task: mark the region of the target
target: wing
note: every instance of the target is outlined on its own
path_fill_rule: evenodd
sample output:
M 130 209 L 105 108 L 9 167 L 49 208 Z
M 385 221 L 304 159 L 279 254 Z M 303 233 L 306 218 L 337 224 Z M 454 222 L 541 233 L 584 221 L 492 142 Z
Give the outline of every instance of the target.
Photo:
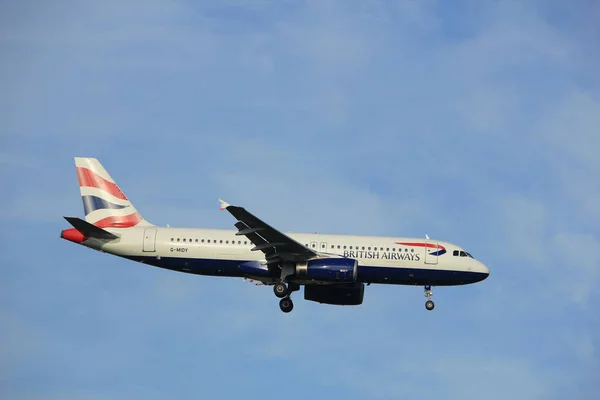
M 283 233 L 275 229 L 243 208 L 238 206 L 231 205 L 219 199 L 221 210 L 226 210 L 232 214 L 237 220 L 235 224 L 238 230 L 237 235 L 244 235 L 256 246 L 251 249 L 253 251 L 262 251 L 265 255 L 269 267 L 278 265 L 280 268 L 285 261 L 295 262 L 304 261 L 317 256 L 316 252 L 291 238 Z

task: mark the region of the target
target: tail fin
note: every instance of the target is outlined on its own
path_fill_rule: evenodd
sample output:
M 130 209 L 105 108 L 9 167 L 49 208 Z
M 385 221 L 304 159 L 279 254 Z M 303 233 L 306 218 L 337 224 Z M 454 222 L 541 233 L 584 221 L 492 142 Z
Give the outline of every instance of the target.
M 139 225 L 152 225 L 144 220 L 97 159 L 93 158 L 87 158 L 75 157 L 75 161 L 76 167 L 85 214 L 86 221 L 100 228 L 110 227 L 123 228 Z

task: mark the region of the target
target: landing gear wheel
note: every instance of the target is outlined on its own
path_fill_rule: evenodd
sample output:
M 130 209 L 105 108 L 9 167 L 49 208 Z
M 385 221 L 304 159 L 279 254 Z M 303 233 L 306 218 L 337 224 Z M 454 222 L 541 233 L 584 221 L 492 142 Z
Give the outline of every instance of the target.
M 427 301 L 426 301 L 425 305 L 426 309 L 430 311 L 434 309 L 435 305 L 433 301 L 429 300 Z
M 279 304 L 281 311 L 285 312 L 283 313 L 288 313 L 292 311 L 293 307 L 293 303 L 291 299 L 288 297 L 281 299 Z
M 288 292 L 288 288 L 285 284 L 280 282 L 280 283 L 275 284 L 273 289 L 275 294 L 278 298 L 283 298 L 287 296 Z
M 425 296 L 427 300 L 425 304 L 426 309 L 430 311 L 434 309 L 435 306 L 434 303 L 431 299 L 433 293 L 431 285 L 425 285 L 424 289 L 425 295 Z

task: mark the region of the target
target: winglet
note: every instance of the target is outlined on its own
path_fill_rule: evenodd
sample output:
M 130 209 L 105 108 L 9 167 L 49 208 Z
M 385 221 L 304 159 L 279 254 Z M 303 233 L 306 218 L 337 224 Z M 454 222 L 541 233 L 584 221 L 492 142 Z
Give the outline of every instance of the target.
M 220 199 L 218 199 L 218 200 L 220 204 L 220 210 L 225 210 L 228 206 L 229 208 L 230 204 Z

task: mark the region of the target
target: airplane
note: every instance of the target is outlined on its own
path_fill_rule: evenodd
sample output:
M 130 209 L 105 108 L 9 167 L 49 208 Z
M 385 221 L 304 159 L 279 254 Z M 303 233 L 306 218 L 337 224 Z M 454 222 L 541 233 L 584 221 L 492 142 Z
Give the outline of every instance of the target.
M 387 237 L 294 233 L 282 233 L 242 207 L 219 200 L 220 209 L 228 211 L 234 218 L 236 230 L 159 227 L 144 219 L 97 159 L 75 157 L 76 169 L 86 218 L 64 217 L 73 227 L 62 231 L 60 237 L 89 248 L 153 266 L 186 273 L 211 276 L 240 277 L 272 286 L 282 312 L 289 313 L 294 308 L 290 295 L 304 285 L 304 300 L 335 305 L 359 305 L 363 303 L 365 284 L 387 284 L 423 286 L 426 299 L 425 308 L 432 311 L 436 304 L 431 300 L 434 286 L 449 286 L 470 284 L 482 281 L 489 276 L 489 269 L 464 249 L 451 243 L 431 239 L 426 235 L 426 239 Z

